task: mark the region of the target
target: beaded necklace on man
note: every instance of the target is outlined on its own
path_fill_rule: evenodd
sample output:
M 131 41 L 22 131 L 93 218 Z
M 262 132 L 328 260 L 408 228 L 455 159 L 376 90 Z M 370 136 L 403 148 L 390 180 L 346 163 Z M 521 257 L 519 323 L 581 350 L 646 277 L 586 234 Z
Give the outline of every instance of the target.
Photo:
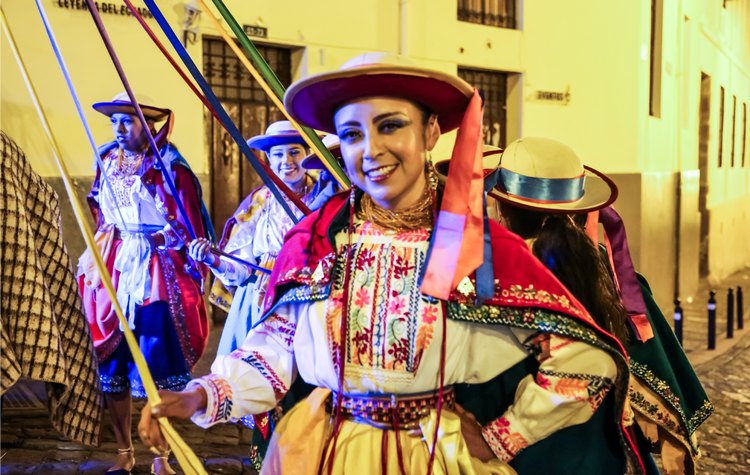
M 110 177 L 114 194 L 115 203 L 119 206 L 128 206 L 132 205 L 131 195 L 130 190 L 138 176 L 138 172 L 145 154 L 143 151 L 137 152 L 133 152 L 118 148 L 116 155 L 115 167 Z
M 128 151 L 122 148 L 118 148 L 116 163 L 116 167 L 113 176 L 122 176 L 124 177 L 136 174 L 141 164 L 144 157 L 144 152 L 140 151 L 136 152 Z

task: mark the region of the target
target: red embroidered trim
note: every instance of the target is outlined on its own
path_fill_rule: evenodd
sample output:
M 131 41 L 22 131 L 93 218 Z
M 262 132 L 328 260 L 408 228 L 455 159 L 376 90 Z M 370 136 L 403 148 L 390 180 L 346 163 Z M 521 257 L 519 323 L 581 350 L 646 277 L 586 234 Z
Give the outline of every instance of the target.
M 199 379 L 201 380 L 210 392 L 209 399 L 212 403 L 212 407 L 207 409 L 207 415 L 210 415 L 209 421 L 212 423 L 230 420 L 233 405 L 232 398 L 232 388 L 228 381 L 215 374 L 209 374 Z
M 485 439 L 488 444 L 500 461 L 508 462 L 514 458 L 518 453 L 529 445 L 528 441 L 518 432 L 512 432 L 510 422 L 503 416 L 491 422 L 482 428 L 482 432 Z
M 272 388 L 276 397 L 277 401 L 282 399 L 287 392 L 288 388 L 280 377 L 275 372 L 265 359 L 256 351 L 246 352 L 246 356 L 242 357 L 241 359 L 253 367 L 268 381 Z

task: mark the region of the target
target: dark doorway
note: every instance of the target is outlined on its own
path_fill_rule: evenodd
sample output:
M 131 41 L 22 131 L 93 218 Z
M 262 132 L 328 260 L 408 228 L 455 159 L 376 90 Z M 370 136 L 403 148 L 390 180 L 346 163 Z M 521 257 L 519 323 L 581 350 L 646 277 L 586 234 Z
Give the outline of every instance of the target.
M 204 75 L 234 123 L 246 138 L 263 133 L 269 123 L 284 119 L 283 113 L 274 106 L 260 86 L 240 62 L 236 55 L 222 39 L 203 37 L 203 63 Z M 218 233 L 240 203 L 250 192 L 262 183 L 238 147 L 216 119 L 205 110 L 204 119 L 209 146 L 209 158 L 211 178 L 211 216 Z M 291 83 L 291 50 L 287 48 L 264 46 L 257 47 L 285 88 Z
M 707 199 L 709 191 L 708 171 L 709 155 L 710 113 L 711 81 L 709 74 L 701 73 L 701 82 L 699 116 L 699 139 L 698 162 L 700 176 L 699 183 L 699 194 L 700 232 L 699 259 L 699 276 L 702 278 L 707 276 L 709 272 L 709 258 L 708 260 L 710 212 L 707 207 Z

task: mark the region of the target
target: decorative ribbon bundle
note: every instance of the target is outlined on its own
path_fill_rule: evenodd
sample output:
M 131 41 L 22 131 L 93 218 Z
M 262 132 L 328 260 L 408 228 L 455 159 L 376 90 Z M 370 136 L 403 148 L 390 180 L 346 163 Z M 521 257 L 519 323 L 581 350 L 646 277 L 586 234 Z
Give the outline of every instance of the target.
M 3 11 L 0 7 L 0 19 L 11 48 L 42 124 L 45 134 L 51 145 L 54 158 L 59 169 L 76 218 L 85 241 L 89 249 L 96 250 L 94 235 L 87 221 L 83 210 L 76 196 L 72 182 L 58 145 L 49 123 L 16 45 L 15 40 L 10 31 Z M 118 303 L 115 290 L 110 276 L 98 252 L 92 252 L 94 259 L 101 276 L 102 282 L 108 294 L 115 312 L 123 328 L 125 339 L 131 351 L 149 400 L 153 404 L 158 404 L 160 400 L 157 389 L 142 353 L 139 351 L 137 342 Z M 189 474 L 205 474 L 206 472 L 201 462 L 166 419 L 159 419 L 160 427 L 173 449 L 175 455 L 182 468 Z M 42 5 L 37 0 L 37 4 L 44 23 L 48 29 L 49 24 Z

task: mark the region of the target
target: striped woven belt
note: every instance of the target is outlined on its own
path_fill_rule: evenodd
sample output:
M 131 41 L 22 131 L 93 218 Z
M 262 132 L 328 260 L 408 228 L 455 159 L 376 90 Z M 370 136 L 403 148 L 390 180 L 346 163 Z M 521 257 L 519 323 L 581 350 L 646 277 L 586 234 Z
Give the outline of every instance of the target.
M 380 429 L 389 430 L 396 428 L 400 430 L 411 430 L 419 428 L 419 421 L 430 414 L 431 410 L 436 408 L 438 400 L 438 391 L 406 395 L 386 394 L 366 394 L 358 395 L 346 394 L 342 395 L 342 413 L 344 418 L 356 422 L 369 424 Z M 453 387 L 446 387 L 443 391 L 443 408 L 453 409 L 455 405 L 455 393 Z M 327 400 L 327 409 L 330 414 L 334 414 L 333 402 L 336 398 L 336 392 Z

